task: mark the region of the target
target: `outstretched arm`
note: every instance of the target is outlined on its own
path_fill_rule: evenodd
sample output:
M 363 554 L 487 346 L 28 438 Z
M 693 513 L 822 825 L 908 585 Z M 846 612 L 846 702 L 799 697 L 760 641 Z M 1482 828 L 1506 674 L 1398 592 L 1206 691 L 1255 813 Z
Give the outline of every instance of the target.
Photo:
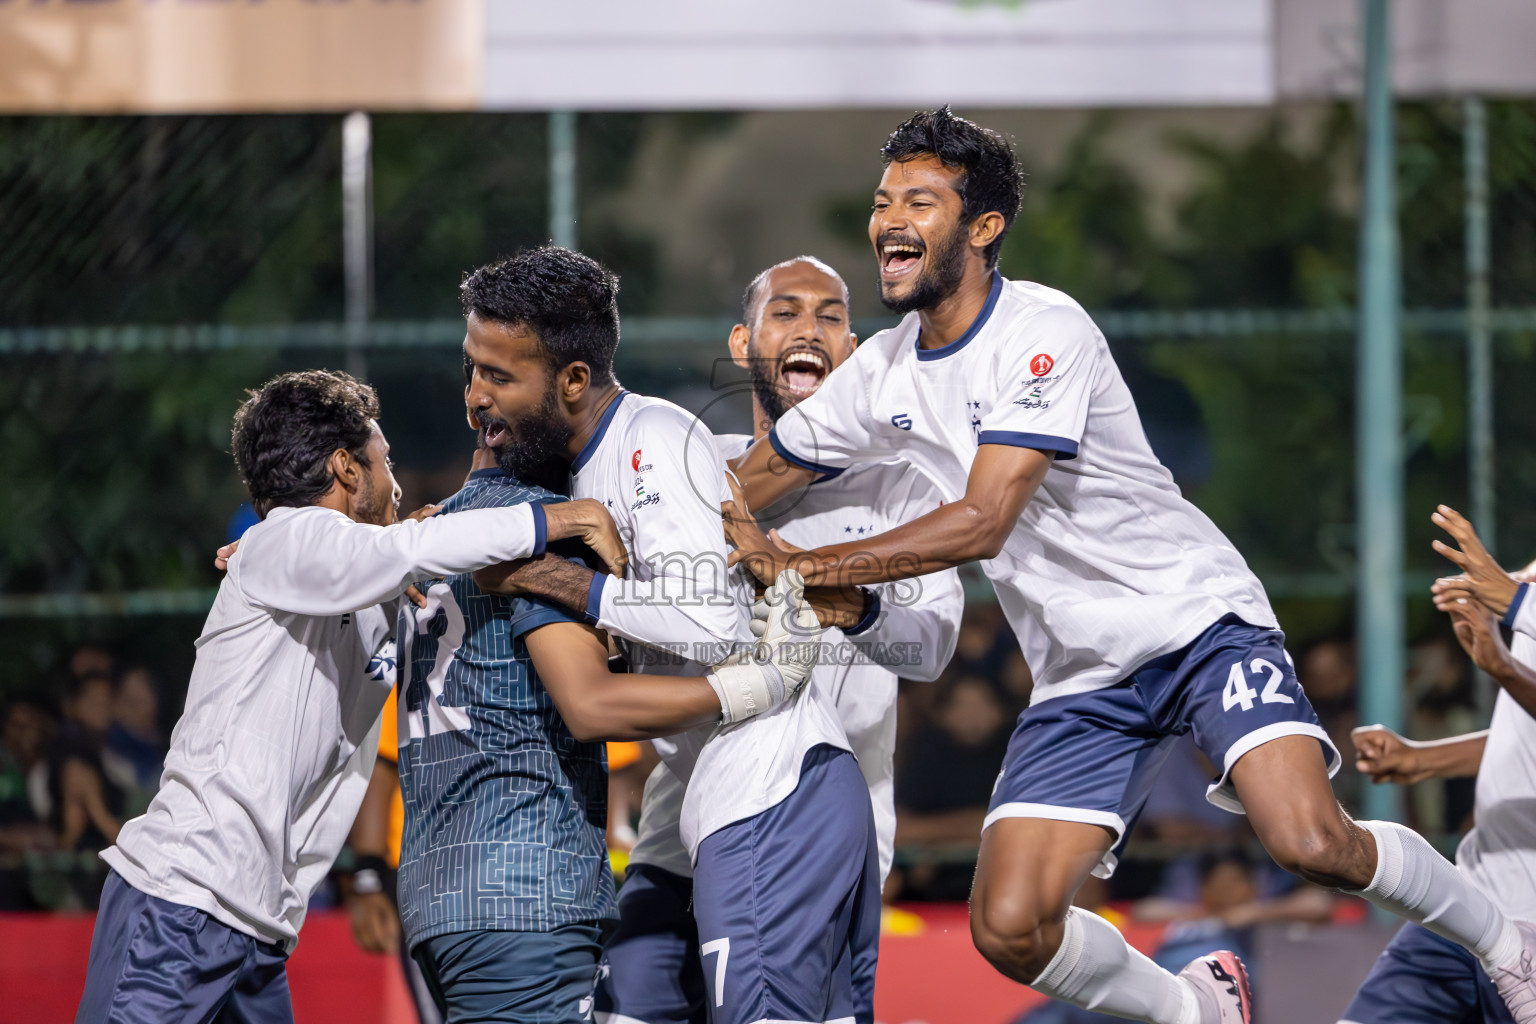
M 571 733 L 580 741 L 652 739 L 672 734 L 721 720 L 721 706 L 715 691 L 704 677 L 612 673 L 609 668 L 607 646 L 595 628 L 561 621 L 528 632 L 524 640 L 535 668 Z
M 1471 777 L 1477 774 L 1486 744 L 1487 730 L 1433 741 L 1412 741 L 1383 726 L 1373 725 L 1354 729 L 1351 735 L 1357 752 L 1356 769 L 1378 783 L 1411 784 L 1433 778 Z
M 1041 485 L 1053 459 L 1049 452 L 1005 444 L 984 444 L 979 447 L 968 478 L 964 497 L 872 538 L 791 554 L 772 544 L 749 518 L 727 514 L 727 534 L 736 547 L 731 556 L 732 564 L 744 561 L 759 580 L 770 581 L 786 566 L 800 571 L 808 586 L 852 586 L 876 584 L 922 576 L 998 555 L 1023 509 Z

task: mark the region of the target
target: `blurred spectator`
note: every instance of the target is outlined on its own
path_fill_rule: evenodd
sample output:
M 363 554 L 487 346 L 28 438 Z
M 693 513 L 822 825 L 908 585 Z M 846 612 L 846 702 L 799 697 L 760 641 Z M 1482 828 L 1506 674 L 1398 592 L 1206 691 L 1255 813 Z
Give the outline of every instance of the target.
M 1437 637 L 1410 647 L 1406 683 L 1410 712 L 1406 734 L 1414 740 L 1429 741 L 1476 731 L 1481 725 L 1475 704 L 1472 675 L 1468 661 L 1458 645 L 1448 637 Z M 1425 832 L 1463 832 L 1468 826 L 1475 793 L 1475 778 L 1430 779 L 1410 787 L 1411 824 Z
M 124 817 L 129 818 L 142 814 L 158 789 L 167 749 L 161 738 L 158 724 L 160 687 L 156 678 L 147 668 L 137 667 L 126 672 L 119 683 L 114 706 L 114 721 L 105 738 L 103 762 L 106 773 L 126 794 Z
M 1137 834 L 1171 844 L 1192 845 L 1228 844 L 1248 834 L 1244 818 L 1216 807 L 1206 799 L 1206 790 L 1220 774 L 1195 743 L 1192 735 L 1187 734 L 1177 738 L 1151 789 L 1138 821 Z
M 918 725 L 902 753 L 896 784 L 897 818 L 896 845 L 904 847 L 978 844 L 988 802 L 1010 737 L 1009 720 L 994 688 L 985 678 L 964 675 L 942 692 L 933 722 Z M 973 864 L 949 865 L 960 870 L 942 870 L 939 864 L 917 864 L 897 880 L 892 892 L 936 898 L 966 898 Z
M 112 725 L 117 686 L 110 676 L 90 675 L 75 681 L 64 705 L 64 719 L 49 755 L 49 795 L 52 803 L 50 823 L 58 833 L 61 848 L 98 850 L 114 843 L 123 819 L 126 793 L 107 776 L 103 763 L 105 736 Z
M 1352 641 L 1339 638 L 1321 640 L 1305 650 L 1297 662 L 1298 680 L 1317 713 L 1321 724 L 1338 750 L 1351 750 L 1350 732 L 1358 725 L 1356 649 Z M 1358 808 L 1361 794 L 1360 775 L 1352 772 L 1339 772 L 1333 779 L 1336 794 L 1346 807 Z
M 55 844 L 53 834 L 46 824 L 49 806 L 47 802 L 47 751 L 54 738 L 56 725 L 52 715 L 38 704 L 19 700 L 8 708 L 0 732 L 0 852 L 24 852 L 49 848 Z
M 127 795 L 123 818 L 132 818 L 143 813 L 160 787 L 160 774 L 166 767 L 166 744 L 160 737 L 160 683 L 149 669 L 139 667 L 126 670 L 118 686 L 111 729 L 106 732 L 106 744 L 101 759 L 108 775 Z
M 86 645 L 79 648 L 72 654 L 69 666 L 71 677 L 78 681 L 94 676 L 105 676 L 110 678 L 115 675 L 115 661 L 111 654 L 102 648 L 94 645 Z
M 994 604 L 972 604 L 965 607 L 952 666 L 956 672 L 994 678 L 1004 656 L 1010 648 L 1016 648 L 1016 642 L 999 607 Z

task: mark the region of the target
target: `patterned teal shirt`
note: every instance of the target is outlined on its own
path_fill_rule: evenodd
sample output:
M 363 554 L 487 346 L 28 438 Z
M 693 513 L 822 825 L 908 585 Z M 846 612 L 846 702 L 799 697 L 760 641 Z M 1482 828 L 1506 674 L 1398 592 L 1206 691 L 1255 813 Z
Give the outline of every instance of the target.
M 604 744 L 578 742 L 568 730 L 532 666 L 522 637 L 541 626 L 574 618 L 536 601 L 483 594 L 467 574 L 417 584 L 429 601 L 425 610 L 406 604 L 400 619 L 399 769 L 405 815 L 399 876 L 399 900 L 405 939 L 411 945 L 441 934 L 477 930 L 546 931 L 561 925 L 616 917 L 616 898 L 606 850 L 607 776 Z M 500 470 L 480 470 L 445 504 L 440 516 L 467 509 L 561 500 Z

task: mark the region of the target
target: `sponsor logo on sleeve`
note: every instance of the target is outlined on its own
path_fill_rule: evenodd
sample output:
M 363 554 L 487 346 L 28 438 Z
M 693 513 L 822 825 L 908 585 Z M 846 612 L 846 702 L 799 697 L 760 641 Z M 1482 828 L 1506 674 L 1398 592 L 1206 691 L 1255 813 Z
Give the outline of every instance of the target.
M 1044 377 L 1049 374 L 1054 365 L 1054 360 L 1049 354 L 1041 353 L 1032 357 L 1029 365 L 1030 371 L 1036 378 Z
M 637 473 L 640 469 L 642 453 L 642 449 L 636 449 L 633 453 L 631 461 L 632 467 Z

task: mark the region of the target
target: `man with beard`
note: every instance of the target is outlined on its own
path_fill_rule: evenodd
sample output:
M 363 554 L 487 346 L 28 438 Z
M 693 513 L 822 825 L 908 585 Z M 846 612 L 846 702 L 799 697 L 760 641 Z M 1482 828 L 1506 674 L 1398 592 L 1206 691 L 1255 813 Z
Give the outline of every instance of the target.
M 750 641 L 751 580 L 728 570 L 720 509 L 729 494 L 716 440 L 696 418 L 668 402 L 624 391 L 613 376 L 611 359 L 618 341 L 617 279 L 594 261 L 564 249 L 547 246 L 477 270 L 462 288 L 467 320 L 468 403 L 494 449 L 514 445 L 506 457 L 521 476 L 557 459 L 569 466 L 571 494 L 603 501 L 615 517 L 632 553 L 627 579 L 614 581 L 566 561 L 476 575 L 487 589 L 536 594 L 575 611 L 620 638 L 631 666 L 686 675 L 721 647 Z M 694 908 L 710 985 L 708 1012 L 715 1024 L 747 1024 L 760 1020 L 822 1021 L 854 1016 L 850 962 L 879 896 L 869 793 L 832 704 L 818 687 L 807 687 L 785 703 L 746 721 L 697 728 L 656 745 L 684 789 L 678 831 L 694 867 Z M 590 324 L 592 344 L 581 348 L 566 344 L 546 324 Z
M 815 634 L 814 615 L 802 607 L 797 589 L 764 614 L 765 641 L 772 656 L 763 664 L 730 660 L 700 676 L 611 673 L 606 640 L 596 629 L 544 603 L 482 591 L 467 572 L 417 583 L 425 602 L 400 615 L 399 766 L 404 823 L 398 884 L 403 936 L 447 1020 L 566 1024 L 589 1020 L 600 927 L 614 912 L 614 892 L 605 843 L 607 780 L 602 741 L 646 739 L 748 719 L 790 700 L 810 674 L 809 659 L 787 660 L 786 639 L 797 645 Z M 474 509 L 561 501 L 556 495 L 521 481 L 511 466 L 534 475 L 549 466 L 545 435 L 487 414 L 476 469 L 437 515 L 450 518 Z M 612 301 L 597 304 L 561 303 L 554 312 L 520 306 L 521 324 L 553 349 L 589 365 L 606 363 Z M 472 393 L 476 373 L 497 375 L 481 361 L 469 374 L 465 397 Z M 796 635 L 789 635 L 788 618 L 800 615 Z
M 994 267 L 1020 201 L 1021 175 L 1008 141 L 943 109 L 912 116 L 888 140 L 869 227 L 884 304 L 907 315 L 900 325 L 867 341 L 841 370 L 737 462 L 745 496 L 756 508 L 849 466 L 900 456 L 932 478 L 947 501 L 939 509 L 876 536 L 789 556 L 739 522 L 731 527 L 741 555 L 763 575 L 793 562 L 809 585 L 874 585 L 980 560 L 1034 674 L 1033 704 L 1020 715 L 987 816 L 972 897 L 972 932 L 979 950 L 1007 976 L 1080 1007 L 1158 1024 L 1211 1024 L 1252 1019 L 1244 967 L 1228 952 L 1200 958 L 1176 976 L 1134 951 L 1106 921 L 1070 905 L 1089 873 L 1106 877 L 1174 738 L 1189 731 L 1222 773 L 1207 793 L 1218 806 L 1247 813 L 1261 841 L 1282 866 L 1320 885 L 1346 889 L 1468 948 L 1485 962 L 1518 1021 L 1536 1021 L 1535 932 L 1511 922 L 1422 838 L 1393 822 L 1353 822 L 1335 800 L 1328 777 L 1340 760 L 1297 684 L 1264 589 L 1220 530 L 1183 497 L 1148 445 L 1131 396 L 1098 329 L 1071 298 L 1038 284 L 1005 281 Z
M 102 857 L 111 866 L 96 922 L 78 1021 L 200 1022 L 221 1019 L 278 1022 L 293 1020 L 284 962 L 296 943 L 309 898 L 330 869 L 359 807 L 374 763 L 381 708 L 390 688 L 365 672 L 371 656 L 391 633 L 394 605 L 410 579 L 542 554 L 546 539 L 578 537 L 621 565 L 623 546 L 600 504 L 576 501 L 546 510 L 528 504 L 449 517 L 395 521 L 398 496 L 373 390 L 345 375 L 313 371 L 281 375 L 251 395 L 235 414 L 232 441 L 235 462 L 261 521 L 245 533 L 202 632 L 182 718 L 174 731 L 161 787 L 145 814 L 128 822 Z
M 941 673 L 954 652 L 964 597 L 956 569 L 904 583 L 808 595 L 824 618 L 843 627 L 825 638 L 831 654 L 822 658 L 811 681 L 833 704 L 859 762 L 873 804 L 880 881 L 891 869 L 896 824 L 893 785 L 898 677 L 932 681 Z M 684 789 L 664 763 L 655 769 L 646 784 L 639 833 L 619 899 L 620 925 L 605 947 L 597 998 L 597 1024 L 681 1024 L 702 1018 L 706 985 L 698 952 L 700 934 L 689 912 L 692 866 L 677 830 Z M 821 386 L 826 377 L 853 354 L 856 340 L 850 328 L 846 285 L 829 265 L 806 255 L 762 270 L 745 289 L 741 322 L 730 333 L 731 358 L 751 374 L 754 435 L 721 435 L 721 454 L 734 458 Z M 893 527 L 939 506 L 938 491 L 907 464 L 894 461 L 857 467 L 765 513 L 758 521 L 789 543 L 810 547 Z M 868 1024 L 872 1010 L 879 902 L 871 899 L 850 971 L 856 1020 Z

